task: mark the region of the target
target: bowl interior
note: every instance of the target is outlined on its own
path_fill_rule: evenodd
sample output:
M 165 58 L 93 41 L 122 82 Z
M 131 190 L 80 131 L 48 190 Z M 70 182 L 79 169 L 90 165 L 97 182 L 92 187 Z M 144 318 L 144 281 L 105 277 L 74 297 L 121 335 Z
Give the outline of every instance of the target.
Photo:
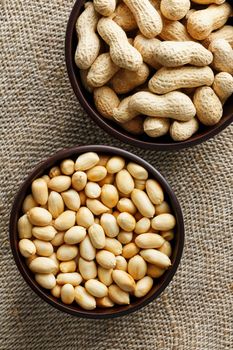
M 230 97 L 224 107 L 224 113 L 222 118 L 219 123 L 211 127 L 207 127 L 203 125 L 200 125 L 199 131 L 188 140 L 181 142 L 174 142 L 169 135 L 153 139 L 145 134 L 141 135 L 133 135 L 123 129 L 117 124 L 102 117 L 98 112 L 95 107 L 92 94 L 87 91 L 83 86 L 80 77 L 79 69 L 77 67 L 74 60 L 75 51 L 77 46 L 77 37 L 75 29 L 75 24 L 79 15 L 83 10 L 84 0 L 77 0 L 74 6 L 69 19 L 66 35 L 66 61 L 68 74 L 74 91 L 81 104 L 88 114 L 88 115 L 94 119 L 99 126 L 112 135 L 123 141 L 140 147 L 161 150 L 175 150 L 193 146 L 202 142 L 216 135 L 233 121 L 233 96 Z M 233 23 L 233 17 L 228 21 L 228 25 Z
M 161 174 L 148 163 L 140 158 L 133 154 L 113 147 L 103 146 L 81 146 L 59 152 L 44 162 L 39 164 L 31 173 L 24 182 L 15 198 L 11 213 L 10 224 L 10 241 L 13 254 L 16 263 L 21 273 L 26 281 L 37 294 L 50 304 L 61 310 L 80 317 L 97 318 L 105 318 L 119 316 L 127 314 L 140 308 L 147 304 L 158 296 L 170 282 L 177 269 L 182 253 L 184 241 L 184 227 L 182 214 L 180 206 L 174 193 L 167 182 Z M 173 249 L 171 260 L 172 266 L 161 278 L 157 279 L 148 295 L 140 299 L 134 298 L 131 304 L 126 306 L 116 306 L 110 309 L 96 309 L 92 311 L 83 310 L 75 303 L 71 305 L 66 305 L 51 295 L 50 292 L 40 287 L 34 279 L 34 276 L 26 265 L 25 260 L 20 254 L 18 248 L 17 221 L 22 214 L 22 204 L 25 197 L 30 191 L 31 184 L 34 179 L 48 172 L 52 166 L 60 163 L 60 161 L 68 157 L 76 159 L 79 154 L 90 151 L 94 151 L 103 154 L 120 155 L 127 159 L 138 163 L 145 167 L 151 176 L 160 182 L 164 190 L 166 199 L 170 204 L 177 221 L 175 237 L 172 243 Z

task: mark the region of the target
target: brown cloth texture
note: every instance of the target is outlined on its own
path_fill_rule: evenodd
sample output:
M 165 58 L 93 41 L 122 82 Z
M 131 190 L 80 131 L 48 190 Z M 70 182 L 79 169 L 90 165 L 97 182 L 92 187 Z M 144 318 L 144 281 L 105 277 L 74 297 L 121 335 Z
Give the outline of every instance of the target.
M 233 260 L 232 256 L 233 248 L 233 153 L 233 126 L 229 127 L 214 139 L 194 148 L 173 153 L 164 153 L 144 150 L 124 144 L 112 138 L 94 124 L 79 105 L 70 85 L 66 71 L 64 53 L 64 44 L 66 25 L 74 1 L 66 0 L 0 0 L 0 37 L 1 41 L 0 58 L 1 99 L 0 176 L 1 186 L 0 211 L 0 350 L 61 350 L 139 350 L 218 350 L 233 349 Z M 8 232 L 9 215 L 13 199 L 19 186 L 33 167 L 39 162 L 60 149 L 78 144 L 104 144 L 117 146 L 133 152 L 147 160 L 165 175 L 174 189 L 182 206 L 185 221 L 186 233 L 185 249 L 181 264 L 173 281 L 159 298 L 140 311 L 125 317 L 111 320 L 84 320 L 59 312 L 40 299 L 23 280 L 14 263 L 9 245 Z

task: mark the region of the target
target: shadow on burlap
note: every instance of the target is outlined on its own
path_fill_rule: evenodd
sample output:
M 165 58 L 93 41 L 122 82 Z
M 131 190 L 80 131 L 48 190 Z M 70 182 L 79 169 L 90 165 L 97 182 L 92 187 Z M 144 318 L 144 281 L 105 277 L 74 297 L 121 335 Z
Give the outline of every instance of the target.
M 0 75 L 2 96 L 0 149 L 1 153 L 1 188 L 0 209 L 1 213 L 0 230 L 1 243 L 0 276 L 0 350 L 58 349 L 107 350 L 129 349 L 152 350 L 156 349 L 171 350 L 220 350 L 233 348 L 233 332 L 232 317 L 233 295 L 232 275 L 233 267 L 232 250 L 233 206 L 232 179 L 233 165 L 232 146 L 233 128 L 230 127 L 213 140 L 195 148 L 176 153 L 163 153 L 141 150 L 121 143 L 113 139 L 95 125 L 87 116 L 78 104 L 70 86 L 66 72 L 64 60 L 64 36 L 67 19 L 72 6 L 72 1 L 62 0 L 23 0 L 1 0 L 0 11 L 1 25 L 0 29 L 1 47 L 0 53 L 1 69 Z M 160 298 L 141 311 L 121 319 L 96 321 L 78 319 L 55 310 L 37 297 L 25 283 L 14 264 L 10 250 L 8 236 L 9 213 L 13 198 L 19 185 L 36 163 L 60 149 L 78 144 L 94 144 L 94 143 L 120 146 L 135 153 L 149 161 L 165 175 L 175 190 L 183 209 L 186 228 L 186 244 L 182 263 L 173 281 Z

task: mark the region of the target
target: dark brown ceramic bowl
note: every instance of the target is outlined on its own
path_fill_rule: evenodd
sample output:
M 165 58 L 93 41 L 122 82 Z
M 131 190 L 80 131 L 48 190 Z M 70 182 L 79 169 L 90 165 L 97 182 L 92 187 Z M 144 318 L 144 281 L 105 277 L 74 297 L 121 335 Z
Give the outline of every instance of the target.
M 67 70 L 72 87 L 79 101 L 90 117 L 102 128 L 111 135 L 125 142 L 139 147 L 156 150 L 165 151 L 172 151 L 194 146 L 203 142 L 215 136 L 230 124 L 233 120 L 233 96 L 229 99 L 224 107 L 224 114 L 219 123 L 214 126 L 210 127 L 201 126 L 198 132 L 186 141 L 180 142 L 174 142 L 169 136 L 165 136 L 153 139 L 145 134 L 138 136 L 133 135 L 123 129 L 115 123 L 103 118 L 98 112 L 95 107 L 92 95 L 85 90 L 81 83 L 79 71 L 74 61 L 74 57 L 77 44 L 77 37 L 75 29 L 75 24 L 79 16 L 83 9 L 84 0 L 77 0 L 75 3 L 70 16 L 67 27 L 65 49 Z
M 173 191 L 163 176 L 157 170 L 144 160 L 133 154 L 117 148 L 106 146 L 90 145 L 92 146 L 78 146 L 73 148 L 60 151 L 43 162 L 39 163 L 26 179 L 20 188 L 18 193 L 15 198 L 11 212 L 10 223 L 10 242 L 12 251 L 16 264 L 24 279 L 35 292 L 43 299 L 51 305 L 60 310 L 76 316 L 90 318 L 110 318 L 128 314 L 141 308 L 153 300 L 156 299 L 171 281 L 178 267 L 181 258 L 184 242 L 184 227 L 182 213 L 179 203 Z M 78 155 L 89 151 L 94 151 L 100 154 L 120 155 L 128 160 L 136 162 L 146 168 L 152 177 L 159 181 L 163 188 L 165 193 L 166 199 L 170 204 L 177 221 L 175 237 L 173 243 L 173 250 L 171 259 L 172 263 L 172 267 L 160 278 L 156 282 L 151 291 L 145 297 L 138 299 L 135 298 L 130 305 L 124 306 L 115 306 L 110 309 L 96 309 L 92 311 L 87 311 L 82 309 L 75 303 L 71 305 L 66 305 L 51 295 L 50 292 L 40 287 L 34 279 L 34 276 L 26 265 L 25 260 L 19 252 L 18 247 L 17 221 L 22 214 L 22 204 L 25 197 L 30 191 L 32 181 L 42 175 L 47 173 L 52 166 L 60 163 L 62 159 L 69 158 L 77 159 Z

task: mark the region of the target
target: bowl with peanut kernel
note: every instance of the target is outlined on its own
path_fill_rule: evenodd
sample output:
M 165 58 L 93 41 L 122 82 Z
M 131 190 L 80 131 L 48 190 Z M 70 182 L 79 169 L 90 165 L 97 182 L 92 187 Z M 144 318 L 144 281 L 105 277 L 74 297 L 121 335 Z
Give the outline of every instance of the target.
M 87 2 L 77 0 L 73 8 L 68 23 L 66 35 L 66 61 L 68 74 L 74 91 L 81 104 L 91 118 L 106 131 L 125 142 L 141 147 L 158 150 L 177 150 L 199 144 L 213 137 L 229 125 L 233 119 L 233 46 L 232 5 L 230 1 L 179 0 L 124 0 L 120 2 L 96 0 Z
M 82 146 L 60 151 L 36 167 L 24 182 L 16 196 L 12 209 L 10 221 L 10 242 L 15 261 L 23 277 L 33 290 L 47 302 L 58 309 L 80 317 L 95 318 L 104 318 L 121 316 L 137 310 L 157 298 L 173 278 L 181 258 L 184 241 L 184 226 L 181 208 L 174 192 L 161 174 L 150 164 L 133 154 L 114 147 L 93 145 L 95 146 Z

